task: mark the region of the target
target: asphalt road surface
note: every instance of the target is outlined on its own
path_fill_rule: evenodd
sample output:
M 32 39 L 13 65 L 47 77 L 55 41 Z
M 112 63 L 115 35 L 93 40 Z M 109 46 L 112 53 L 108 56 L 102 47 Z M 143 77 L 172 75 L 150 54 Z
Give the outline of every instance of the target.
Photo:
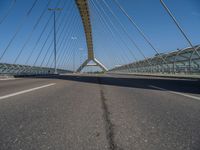
M 64 75 L 44 78 L 24 78 L 0 81 L 0 150 L 200 150 L 200 82 L 196 80 L 186 80 L 135 76 L 127 75 L 87 75 Z

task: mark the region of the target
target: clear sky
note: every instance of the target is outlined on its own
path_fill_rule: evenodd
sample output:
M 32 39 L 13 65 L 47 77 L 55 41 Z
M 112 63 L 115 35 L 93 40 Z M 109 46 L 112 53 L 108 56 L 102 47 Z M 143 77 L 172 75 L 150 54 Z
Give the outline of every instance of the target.
M 87 56 L 87 50 L 83 28 L 79 14 L 74 1 L 75 0 L 0 0 L 0 56 L 4 55 L 0 60 L 0 62 L 24 64 L 43 66 L 51 66 L 54 57 L 50 57 L 53 52 L 53 18 L 52 13 L 46 8 L 53 8 L 58 7 L 64 9 L 61 11 L 56 13 L 57 37 L 57 44 L 59 67 L 67 69 L 73 69 L 73 62 L 75 62 L 75 67 L 76 69 Z M 143 59 L 143 57 L 134 46 L 131 40 L 134 40 L 140 48 L 146 57 L 151 57 L 155 55 L 155 51 L 148 45 L 112 0 L 105 0 L 125 28 L 129 35 L 127 35 L 112 15 L 102 0 L 89 0 L 94 46 L 95 56 L 109 68 L 122 64 L 132 62 L 134 61 L 134 56 L 138 59 Z M 118 0 L 121 5 L 150 39 L 153 44 L 159 51 L 161 53 L 173 51 L 179 48 L 183 48 L 189 46 L 169 16 L 161 5 L 159 0 Z M 200 44 L 200 0 L 165 0 L 167 5 L 175 16 L 186 33 L 194 45 Z

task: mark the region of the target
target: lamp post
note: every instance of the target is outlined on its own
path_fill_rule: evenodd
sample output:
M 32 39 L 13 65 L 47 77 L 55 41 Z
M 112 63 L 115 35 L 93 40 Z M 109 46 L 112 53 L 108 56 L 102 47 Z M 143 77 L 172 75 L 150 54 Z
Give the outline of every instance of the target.
M 73 52 L 73 73 L 75 73 L 75 49 Z
M 75 50 L 74 48 L 73 55 L 73 73 L 75 73 Z M 77 38 L 78 37 L 74 36 L 70 38 L 73 40 L 77 40 Z
M 83 55 L 82 51 L 83 53 L 83 48 L 79 48 L 80 52 L 80 64 L 82 64 L 82 56 L 83 58 L 82 54 Z
M 48 8 L 49 11 L 53 11 L 54 21 L 54 74 L 57 74 L 57 57 L 56 42 L 56 11 L 60 11 L 63 9 L 61 8 Z

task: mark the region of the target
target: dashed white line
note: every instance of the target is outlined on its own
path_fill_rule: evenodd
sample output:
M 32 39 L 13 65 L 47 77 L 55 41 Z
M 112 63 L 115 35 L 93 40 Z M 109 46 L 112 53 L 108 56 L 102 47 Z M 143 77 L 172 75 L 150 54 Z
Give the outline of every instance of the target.
M 199 100 L 200 102 L 200 97 L 190 95 L 178 92 L 171 91 L 163 88 L 151 85 L 149 87 L 161 90 L 166 91 L 170 93 L 171 93 L 183 96 L 197 100 Z
M 11 97 L 26 93 L 41 89 L 47 87 L 55 85 L 57 83 L 52 83 L 50 84 L 49 84 L 37 87 L 25 90 L 10 94 L 4 96 L 0 96 L 0 100 L 1 100 Z

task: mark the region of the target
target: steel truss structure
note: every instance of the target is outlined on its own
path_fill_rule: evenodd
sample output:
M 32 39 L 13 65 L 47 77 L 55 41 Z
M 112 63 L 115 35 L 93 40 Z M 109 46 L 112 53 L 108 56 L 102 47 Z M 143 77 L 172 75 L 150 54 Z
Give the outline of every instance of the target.
M 111 69 L 110 72 L 124 72 L 143 73 L 168 73 L 173 74 L 177 73 L 200 74 L 200 56 L 198 55 L 200 52 L 200 45 L 198 45 L 193 48 L 186 48 L 168 53 L 164 54 L 157 55 L 151 58 L 147 58 L 146 60 L 143 60 L 124 65 Z M 162 58 L 166 59 L 165 60 L 164 63 Z
M 21 75 L 32 75 L 49 74 L 53 74 L 54 72 L 54 68 L 40 67 L 30 66 L 26 65 L 10 64 L 4 63 L 0 63 L 0 75 L 3 74 Z M 57 70 L 58 74 L 65 73 L 69 73 L 73 71 L 71 71 L 59 69 Z

